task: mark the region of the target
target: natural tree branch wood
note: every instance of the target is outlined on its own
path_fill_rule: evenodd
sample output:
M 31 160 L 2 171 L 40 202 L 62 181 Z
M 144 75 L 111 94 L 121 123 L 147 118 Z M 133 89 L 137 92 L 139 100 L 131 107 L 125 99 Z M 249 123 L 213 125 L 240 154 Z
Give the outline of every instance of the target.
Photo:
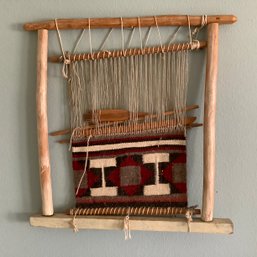
M 154 217 L 130 217 L 130 230 L 149 231 L 155 231 L 178 232 L 188 232 L 188 224 L 186 218 L 176 218 Z M 117 217 L 111 216 L 76 216 L 76 225 L 78 229 L 90 229 L 113 230 L 123 230 L 124 226 L 124 216 Z M 204 222 L 197 218 L 194 218 L 192 222 L 190 222 L 190 227 L 191 233 L 204 233 L 227 234 L 233 234 L 233 223 L 228 219 L 215 219 L 211 222 Z M 39 215 L 34 216 L 30 217 L 30 224 L 35 227 L 58 228 L 68 228 L 72 229 L 71 223 L 72 225 L 73 216 L 62 214 L 56 214 L 51 217 L 43 217 Z
M 208 42 L 207 53 L 206 76 L 205 88 L 204 109 L 204 163 L 203 186 L 202 215 L 202 221 L 213 221 L 214 197 L 215 169 L 215 127 L 216 105 L 216 86 L 217 82 L 218 62 L 218 34 L 219 24 L 214 23 L 208 25 Z
M 95 52 L 91 54 L 92 53 L 83 53 L 67 55 L 66 58 L 70 60 L 71 62 L 75 61 L 100 59 L 111 58 L 123 57 L 123 56 L 127 57 L 137 55 L 144 55 L 157 53 L 168 52 L 175 52 L 187 50 L 196 50 L 205 48 L 207 46 L 207 42 L 205 41 L 198 41 L 200 42 L 186 43 L 181 43 L 161 46 L 154 47 L 138 48 L 121 50 L 107 51 Z M 58 63 L 63 62 L 63 56 L 50 56 L 49 58 L 49 62 Z
M 187 15 L 164 15 L 160 16 L 155 16 L 159 26 L 188 26 L 188 22 Z M 117 17 L 118 18 L 90 18 L 90 25 L 91 29 L 102 28 L 121 28 L 121 18 Z M 58 19 L 58 26 L 60 30 L 65 29 L 87 29 L 89 26 L 89 19 L 86 18 L 82 19 Z M 28 31 L 44 29 L 51 30 L 55 30 L 56 28 L 54 20 L 45 21 L 30 23 L 26 23 L 23 28 Z M 224 24 L 231 24 L 237 21 L 237 18 L 233 15 L 209 15 L 207 22 L 209 24 L 213 23 Z M 122 18 L 123 27 L 126 28 L 138 27 L 138 17 L 133 17 L 129 18 Z M 153 15 L 148 17 L 140 17 L 140 26 L 145 27 L 156 26 L 155 19 Z M 191 26 L 201 26 L 202 16 L 198 15 L 199 16 L 189 16 Z
M 37 101 L 37 119 L 38 141 L 38 145 L 40 173 L 40 180 L 42 203 L 42 214 L 48 216 L 53 214 L 53 207 L 52 194 L 50 164 L 49 150 L 48 139 L 48 131 L 47 108 L 47 64 L 48 42 L 48 30 L 38 30 L 38 41 L 37 64 L 37 93 L 36 97 Z

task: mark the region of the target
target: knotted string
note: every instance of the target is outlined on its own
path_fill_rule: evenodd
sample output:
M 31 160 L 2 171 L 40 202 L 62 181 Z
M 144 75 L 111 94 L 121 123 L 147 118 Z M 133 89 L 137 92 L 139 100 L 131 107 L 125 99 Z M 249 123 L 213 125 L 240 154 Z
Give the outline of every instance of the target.
M 188 25 L 189 40 L 191 45 L 191 49 L 194 50 L 194 49 L 198 49 L 200 48 L 200 44 L 199 40 L 195 39 L 194 38 L 192 35 L 191 27 L 191 23 L 189 15 L 187 15 Z
M 66 55 L 64 50 L 62 41 L 60 33 L 58 26 L 58 23 L 56 18 L 55 20 L 55 25 L 58 37 L 59 44 L 62 52 L 63 62 L 62 73 L 64 78 L 67 79 L 68 79 L 68 67 L 71 62 L 69 56 L 67 59 L 67 55 Z
M 199 32 L 203 29 L 202 28 L 208 24 L 208 17 L 207 15 L 203 15 L 201 18 L 201 26 L 199 27 L 197 27 L 193 30 L 192 35 L 194 39 L 197 39 L 198 37 Z
M 187 220 L 187 224 L 188 232 L 191 232 L 191 223 L 193 220 L 192 215 L 193 217 L 194 209 L 195 208 L 198 206 L 194 206 L 189 208 L 188 209 L 185 215 L 185 216 Z
M 71 223 L 72 228 L 74 233 L 77 233 L 79 230 L 77 226 L 76 219 L 76 217 L 80 209 L 78 209 L 80 208 L 76 209 L 72 220 Z
M 128 209 L 128 212 L 124 219 L 124 230 L 125 240 L 131 239 L 130 225 L 130 221 L 129 218 L 130 220 L 129 214 L 130 216 L 130 206 Z

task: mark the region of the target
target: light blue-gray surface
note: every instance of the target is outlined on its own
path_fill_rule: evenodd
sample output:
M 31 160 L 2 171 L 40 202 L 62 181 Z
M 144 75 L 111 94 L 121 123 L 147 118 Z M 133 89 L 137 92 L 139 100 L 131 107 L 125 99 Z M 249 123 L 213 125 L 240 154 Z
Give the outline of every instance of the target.
M 257 156 L 257 139 L 256 105 L 257 91 L 256 83 L 257 77 L 257 52 L 256 48 L 257 36 L 257 21 L 256 17 L 257 5 L 256 0 L 240 1 L 186 0 L 182 1 L 154 0 L 97 0 L 93 1 L 85 0 L 55 0 L 19 0 L 0 0 L 0 35 L 1 40 L 0 49 L 0 84 L 1 88 L 0 115 L 1 120 L 0 149 L 1 170 L 0 185 L 0 256 L 43 257 L 93 256 L 98 257 L 143 256 L 152 257 L 156 256 L 197 257 L 257 257 L 257 223 L 256 219 L 257 203 L 256 176 Z M 81 231 L 75 235 L 71 230 L 42 229 L 30 227 L 28 220 L 30 214 L 39 213 L 41 208 L 39 185 L 36 135 L 35 100 L 36 76 L 36 50 L 37 36 L 35 32 L 26 32 L 21 28 L 25 22 L 62 17 L 70 18 L 74 17 L 135 16 L 169 14 L 236 14 L 239 20 L 234 26 L 224 26 L 220 28 L 220 43 L 217 115 L 217 167 L 215 217 L 230 217 L 234 222 L 236 232 L 232 236 L 167 233 L 132 232 L 133 240 L 125 241 L 122 231 Z M 72 191 L 72 174 L 69 154 L 65 146 L 59 146 L 51 138 L 50 142 L 53 179 L 54 203 L 57 210 L 64 210 L 73 204 L 74 199 L 70 196 Z M 60 65 L 49 65 L 49 131 L 65 128 L 67 121 L 66 109 L 63 105 L 65 97 L 65 90 L 59 75 Z M 202 162 L 202 128 L 192 130 L 189 135 L 189 182 L 190 204 L 201 204 Z M 203 78 L 203 54 L 199 54 L 193 69 L 189 92 L 191 96 L 188 102 L 202 104 Z M 50 32 L 50 53 L 59 51 L 55 32 Z M 72 32 L 72 40 L 63 32 L 64 47 L 69 49 L 77 34 Z M 100 42 L 96 31 L 94 45 Z M 197 118 L 202 119 L 202 108 Z

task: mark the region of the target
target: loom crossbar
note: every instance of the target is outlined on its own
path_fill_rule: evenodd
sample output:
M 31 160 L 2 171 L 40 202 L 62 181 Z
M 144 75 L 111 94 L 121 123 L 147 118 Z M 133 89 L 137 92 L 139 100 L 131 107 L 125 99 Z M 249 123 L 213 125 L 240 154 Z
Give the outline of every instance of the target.
M 208 42 L 204 41 L 198 41 L 194 44 L 188 43 L 181 43 L 168 45 L 161 47 L 160 46 L 156 47 L 149 47 L 142 49 L 138 48 L 122 50 L 106 51 L 97 52 L 90 54 L 92 53 L 84 53 L 67 55 L 66 58 L 70 60 L 71 62 L 75 61 L 90 60 L 109 58 L 127 57 L 137 55 L 143 55 L 160 53 L 173 52 L 189 50 L 193 50 L 202 49 L 206 47 Z M 63 56 L 50 56 L 48 60 L 50 62 L 56 63 L 63 62 Z
M 97 18 L 85 19 L 58 19 L 58 26 L 60 30 L 69 29 L 88 29 L 90 21 L 90 29 L 105 28 L 121 28 L 121 18 L 117 17 L 118 18 Z M 155 18 L 158 22 L 158 26 L 188 26 L 188 16 L 190 21 L 191 26 L 201 26 L 202 22 L 202 16 L 200 15 L 193 16 L 181 15 L 163 15 L 161 16 L 156 16 L 140 17 L 140 27 L 147 27 L 156 26 Z M 45 21 L 31 23 L 26 23 L 23 28 L 28 31 L 39 30 L 44 29 L 51 30 L 55 30 L 56 28 L 54 20 L 49 20 Z M 231 24 L 237 22 L 237 17 L 233 15 L 210 15 L 207 20 L 207 24 L 215 23 L 220 24 Z M 131 17 L 129 18 L 122 18 L 122 23 L 123 28 L 131 28 L 139 26 L 138 17 Z
M 147 231 L 156 231 L 177 232 L 181 232 L 188 233 L 188 224 L 186 218 L 156 217 L 130 217 L 130 230 Z M 77 229 L 114 230 L 123 230 L 124 226 L 124 216 L 76 216 L 76 223 Z M 194 218 L 192 222 L 190 222 L 190 233 L 204 233 L 227 234 L 233 234 L 233 223 L 228 219 L 215 219 L 211 222 L 204 222 L 198 218 Z M 58 228 L 67 228 L 71 229 L 73 217 L 69 215 L 57 213 L 51 217 L 46 217 L 37 215 L 30 217 L 30 224 L 35 227 Z

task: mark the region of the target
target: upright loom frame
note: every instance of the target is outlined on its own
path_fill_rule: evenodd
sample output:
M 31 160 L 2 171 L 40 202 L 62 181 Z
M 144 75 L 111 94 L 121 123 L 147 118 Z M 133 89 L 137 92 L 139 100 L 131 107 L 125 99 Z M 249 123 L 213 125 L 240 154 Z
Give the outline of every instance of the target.
M 236 23 L 237 19 L 234 15 L 214 15 L 208 16 L 207 23 L 207 54 L 204 105 L 203 158 L 203 181 L 202 210 L 201 219 L 194 219 L 191 223 L 191 232 L 210 233 L 222 233 L 229 234 L 233 233 L 233 223 L 228 219 L 213 219 L 214 201 L 215 159 L 215 137 L 216 97 L 218 62 L 218 39 L 219 25 Z M 31 225 L 36 226 L 54 228 L 68 228 L 73 217 L 65 214 L 54 214 L 51 179 L 50 157 L 48 139 L 47 95 L 47 73 L 48 51 L 48 30 L 55 30 L 56 28 L 54 20 L 34 23 L 28 23 L 23 26 L 26 31 L 38 31 L 37 70 L 37 91 L 36 95 L 37 103 L 37 130 L 38 134 L 39 168 L 42 203 L 42 214 L 33 216 L 30 219 Z M 169 231 L 178 232 L 188 232 L 186 219 L 182 218 L 135 217 L 131 217 L 130 224 L 131 230 Z M 123 229 L 123 221 L 124 217 L 100 216 L 79 216 L 76 221 L 78 229 Z M 202 16 L 172 15 L 158 16 L 158 26 L 188 26 L 188 20 L 189 18 L 191 26 L 201 26 L 201 22 Z M 90 23 L 91 29 L 100 28 L 120 28 L 121 24 L 121 18 L 91 18 Z M 86 29 L 89 25 L 89 19 L 58 19 L 58 26 L 60 30 L 71 29 Z M 138 17 L 133 18 L 123 18 L 123 28 L 129 28 L 138 27 Z M 140 27 L 146 27 L 155 26 L 155 18 L 151 16 L 140 18 Z

